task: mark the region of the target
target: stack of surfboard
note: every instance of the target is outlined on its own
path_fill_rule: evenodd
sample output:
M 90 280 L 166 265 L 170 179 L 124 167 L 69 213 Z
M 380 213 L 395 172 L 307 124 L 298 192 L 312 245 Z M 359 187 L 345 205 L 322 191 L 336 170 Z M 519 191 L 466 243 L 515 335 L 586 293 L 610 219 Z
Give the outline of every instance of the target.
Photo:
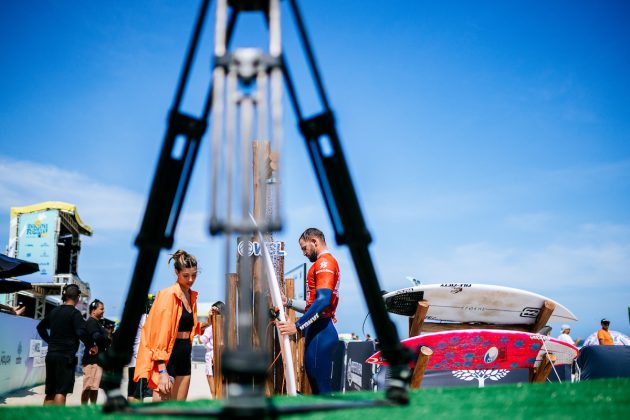
M 425 318 L 427 322 L 467 324 L 470 329 L 464 329 L 425 334 L 403 340 L 403 344 L 418 353 L 423 345 L 434 350 L 426 370 L 449 370 L 510 369 L 538 367 L 546 354 L 555 354 L 556 360 L 555 365 L 571 363 L 577 356 L 577 347 L 538 333 L 496 329 L 475 329 L 473 324 L 518 325 L 534 325 L 545 301 L 555 302 L 556 306 L 548 322 L 567 322 L 576 320 L 575 315 L 562 305 L 546 297 L 526 291 L 509 287 L 479 284 L 435 284 L 419 285 L 384 294 L 385 305 L 390 312 L 406 316 L 414 316 L 419 301 L 426 300 L 430 304 Z M 367 359 L 369 363 L 386 364 L 379 352 Z

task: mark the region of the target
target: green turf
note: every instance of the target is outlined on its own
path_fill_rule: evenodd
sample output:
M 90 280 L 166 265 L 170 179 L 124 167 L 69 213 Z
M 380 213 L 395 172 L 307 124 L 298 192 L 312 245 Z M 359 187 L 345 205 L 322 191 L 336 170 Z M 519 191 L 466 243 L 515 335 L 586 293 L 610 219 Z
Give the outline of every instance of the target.
M 599 418 L 630 418 L 630 378 L 629 379 L 599 380 L 576 383 L 519 384 L 482 388 L 437 388 L 412 391 L 410 405 L 404 406 L 365 408 L 319 413 L 315 412 L 283 417 L 289 419 L 312 420 L 321 419 L 394 420 L 419 419 L 423 417 L 445 419 L 449 418 L 458 419 L 485 418 L 516 420 L 521 419 L 546 418 L 560 419 L 567 418 L 579 418 L 591 420 Z M 104 416 L 100 407 L 92 406 L 70 407 L 32 407 L 0 407 L 0 419 L 15 419 L 26 420 L 43 419 L 84 418 L 95 419 L 105 417 L 120 419 L 139 418 L 135 416 Z M 300 396 L 295 398 L 279 397 L 273 399 L 274 404 L 283 406 L 304 403 L 312 404 L 328 402 L 382 399 L 384 394 L 361 392 L 329 397 Z M 198 409 L 220 407 L 220 402 L 200 400 L 186 403 L 173 402 L 161 405 L 168 408 L 187 409 Z M 180 416 L 167 416 L 172 419 Z

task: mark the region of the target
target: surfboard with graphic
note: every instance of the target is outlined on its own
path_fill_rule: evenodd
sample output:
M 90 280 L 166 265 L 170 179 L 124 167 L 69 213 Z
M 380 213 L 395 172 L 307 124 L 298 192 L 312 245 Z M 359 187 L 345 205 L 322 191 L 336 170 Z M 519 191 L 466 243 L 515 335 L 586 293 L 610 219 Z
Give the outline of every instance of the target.
M 575 346 L 544 335 L 525 332 L 502 330 L 471 329 L 440 332 L 422 335 L 405 339 L 401 343 L 414 351 L 417 357 L 422 346 L 428 346 L 433 352 L 426 367 L 427 370 L 477 370 L 526 368 L 537 367 L 547 353 L 556 355 L 556 365 L 569 364 L 577 357 L 578 351 Z M 387 362 L 382 359 L 379 351 L 367 359 L 368 363 L 387 365 Z M 416 357 L 410 367 L 415 366 Z
M 574 314 L 562 305 L 542 295 L 510 287 L 481 284 L 457 283 L 419 285 L 402 289 L 388 293 L 383 296 L 388 311 L 397 314 L 408 316 L 414 316 L 418 301 L 425 299 L 429 302 L 429 309 L 425 320 L 432 321 L 459 322 L 474 322 L 498 324 L 533 324 L 537 317 L 545 300 L 553 301 L 557 305 L 549 322 L 568 322 L 577 320 Z

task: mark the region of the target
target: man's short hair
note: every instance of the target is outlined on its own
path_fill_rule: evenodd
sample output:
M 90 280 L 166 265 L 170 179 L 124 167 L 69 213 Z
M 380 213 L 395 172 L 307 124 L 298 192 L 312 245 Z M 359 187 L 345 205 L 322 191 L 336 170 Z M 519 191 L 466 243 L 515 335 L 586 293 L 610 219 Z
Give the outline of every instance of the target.
M 62 301 L 65 301 L 64 302 L 69 299 L 76 301 L 78 300 L 79 296 L 81 293 L 79 287 L 75 284 L 69 284 L 65 286 L 64 286 L 62 294 Z
M 299 239 L 305 241 L 307 241 L 314 237 L 318 239 L 322 242 L 325 243 L 325 237 L 322 231 L 316 228 L 307 228 L 302 234 Z

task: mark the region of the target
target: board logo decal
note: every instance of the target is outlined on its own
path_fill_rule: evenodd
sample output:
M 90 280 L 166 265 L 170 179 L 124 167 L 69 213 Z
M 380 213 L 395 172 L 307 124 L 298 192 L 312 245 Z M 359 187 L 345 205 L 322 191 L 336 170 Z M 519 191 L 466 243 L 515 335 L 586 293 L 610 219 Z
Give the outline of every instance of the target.
M 459 293 L 463 291 L 463 288 L 461 287 L 454 287 L 450 292 L 451 294 L 455 294 Z
M 450 283 L 446 284 L 440 284 L 440 287 L 447 287 L 458 288 L 471 287 L 471 284 L 455 283 Z
M 540 308 L 528 307 L 522 309 L 520 316 L 522 317 L 531 318 L 536 318 L 540 312 Z
M 483 358 L 484 362 L 488 364 L 493 362 L 497 357 L 499 353 L 498 348 L 493 346 L 489 349 L 488 349 Z

